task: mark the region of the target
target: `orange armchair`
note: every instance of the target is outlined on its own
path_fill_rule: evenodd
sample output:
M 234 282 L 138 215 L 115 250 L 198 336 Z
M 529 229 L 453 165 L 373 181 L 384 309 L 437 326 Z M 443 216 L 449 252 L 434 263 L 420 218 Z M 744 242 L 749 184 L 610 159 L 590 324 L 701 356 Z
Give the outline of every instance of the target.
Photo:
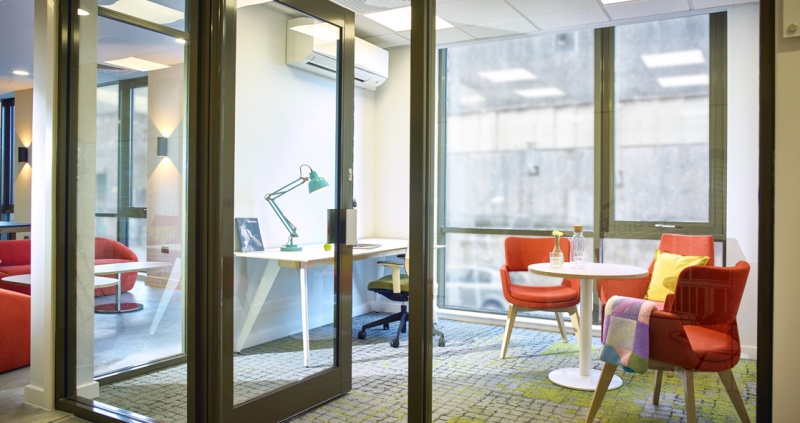
M 536 263 L 549 262 L 549 254 L 553 248 L 553 238 L 508 237 L 505 241 L 505 252 L 506 262 L 500 269 L 503 292 L 506 299 L 510 304 L 503 336 L 500 357 L 504 359 L 517 313 L 521 311 L 545 310 L 555 312 L 563 342 L 567 342 L 561 312 L 569 312 L 576 333 L 579 329 L 579 318 L 576 305 L 580 302 L 580 281 L 575 279 L 564 279 L 561 285 L 549 286 L 530 286 L 513 284 L 510 277 L 511 272 L 528 272 L 528 265 Z M 570 244 L 568 239 L 562 237 L 559 244 L 566 260 L 570 255 Z
M 709 256 L 707 266 L 714 266 L 714 244 L 713 237 L 709 235 L 696 236 L 692 235 L 663 234 L 658 248 L 660 251 L 687 256 Z M 601 304 L 601 326 L 604 321 L 605 305 L 612 296 L 622 296 L 643 299 L 647 293 L 656 260 L 652 260 L 648 268 L 648 276 L 639 279 L 617 280 L 609 279 L 596 281 L 599 296 Z M 656 302 L 659 309 L 669 310 L 664 303 Z
M 656 311 L 651 314 L 649 326 L 649 368 L 657 371 L 654 388 L 653 403 L 658 405 L 663 371 L 676 371 L 684 380 L 687 421 L 696 422 L 693 375 L 696 371 L 717 372 L 742 422 L 750 421 L 733 375 L 730 369 L 738 363 L 741 351 L 736 318 L 750 268 L 748 262 L 740 261 L 733 267 L 692 266 L 684 269 L 679 276 L 675 293 L 669 294 L 665 303 L 672 306 L 671 311 Z M 617 366 L 605 362 L 586 421 L 590 422 L 594 420 Z

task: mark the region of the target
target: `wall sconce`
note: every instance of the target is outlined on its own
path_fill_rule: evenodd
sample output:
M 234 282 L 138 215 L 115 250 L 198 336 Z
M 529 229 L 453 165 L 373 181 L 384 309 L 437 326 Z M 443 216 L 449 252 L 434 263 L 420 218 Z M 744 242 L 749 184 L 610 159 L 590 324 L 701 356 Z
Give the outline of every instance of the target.
M 157 156 L 162 157 L 166 157 L 168 154 L 168 138 L 164 137 L 157 137 Z
M 19 147 L 18 150 L 18 162 L 21 163 L 29 163 L 29 148 L 27 147 Z

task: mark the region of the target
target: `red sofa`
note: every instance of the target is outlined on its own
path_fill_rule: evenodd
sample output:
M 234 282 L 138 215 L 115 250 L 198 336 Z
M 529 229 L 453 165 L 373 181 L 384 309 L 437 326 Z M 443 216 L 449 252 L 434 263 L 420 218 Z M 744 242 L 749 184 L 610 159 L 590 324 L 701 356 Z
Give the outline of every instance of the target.
M 28 365 L 30 361 L 30 334 L 31 330 L 30 309 L 30 296 L 6 290 L 0 288 L 0 312 L 2 312 L 2 327 L 0 331 L 0 373 Z
M 0 241 L 0 279 L 11 275 L 30 274 L 31 252 L 29 239 Z M 134 261 L 138 261 L 136 254 L 124 245 L 111 239 L 95 237 L 95 265 Z M 126 292 L 133 288 L 136 280 L 136 272 L 122 274 L 121 291 Z M 0 288 L 25 294 L 30 296 L 30 287 L 21 285 L 4 283 L 0 280 Z M 115 287 L 108 287 L 95 289 L 95 296 L 111 295 L 115 294 Z

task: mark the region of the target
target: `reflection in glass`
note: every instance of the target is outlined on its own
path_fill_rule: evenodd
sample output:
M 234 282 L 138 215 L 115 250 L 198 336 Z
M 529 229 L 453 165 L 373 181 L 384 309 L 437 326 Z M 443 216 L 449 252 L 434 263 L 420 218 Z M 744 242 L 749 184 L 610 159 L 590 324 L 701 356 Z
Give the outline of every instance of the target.
M 593 31 L 585 30 L 451 48 L 447 49 L 446 222 L 449 227 L 536 229 L 570 228 L 578 222 L 590 230 L 593 223 L 594 173 Z
M 234 216 L 249 222 L 249 232 L 257 231 L 265 250 L 243 253 L 240 238 L 236 236 L 234 271 L 234 315 L 233 330 L 234 369 L 234 403 L 239 404 L 333 367 L 335 360 L 335 281 L 332 263 L 304 268 L 292 258 L 320 252 L 327 238 L 327 210 L 335 207 L 336 189 L 327 189 L 310 193 L 313 184 L 296 178 L 313 178 L 312 169 L 334 186 L 337 173 L 337 85 L 335 71 L 319 74 L 287 65 L 287 46 L 313 45 L 324 52 L 334 65 L 338 54 L 340 29 L 274 2 L 238 8 L 237 18 L 236 125 Z M 279 211 L 270 207 L 268 193 L 277 194 L 275 190 L 289 194 L 279 199 Z M 304 351 L 303 302 L 307 302 L 308 352 Z M 287 229 L 292 244 L 302 247 L 302 251 L 280 251 L 287 242 Z M 275 254 L 283 254 L 280 262 L 269 258 Z M 283 223 L 287 216 L 292 222 Z
M 185 108 L 184 46 L 176 43 L 171 37 L 89 13 L 80 17 L 80 50 L 78 110 L 77 267 L 76 355 L 78 395 L 108 405 L 165 421 L 178 422 L 186 420 L 186 366 L 181 364 L 184 358 L 185 319 L 183 294 L 190 288 L 183 280 L 185 198 Z M 156 139 L 167 136 L 171 143 L 170 156 L 156 156 Z M 131 270 L 121 273 L 101 267 L 122 265 L 133 266 Z M 131 312 L 135 304 L 142 304 L 141 310 Z M 94 279 L 96 273 L 106 279 Z
M 614 182 L 615 219 L 625 221 L 676 222 L 709 222 L 709 16 L 697 16 L 620 26 L 615 29 L 615 165 Z

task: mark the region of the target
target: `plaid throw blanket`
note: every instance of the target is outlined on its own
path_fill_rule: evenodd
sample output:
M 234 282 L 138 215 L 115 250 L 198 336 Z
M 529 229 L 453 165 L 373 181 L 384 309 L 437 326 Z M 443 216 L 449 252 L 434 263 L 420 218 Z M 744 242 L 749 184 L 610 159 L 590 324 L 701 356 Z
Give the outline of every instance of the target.
M 645 373 L 648 369 L 649 349 L 649 321 L 651 312 L 657 310 L 655 303 L 647 300 L 618 296 L 614 296 L 606 303 L 604 327 L 602 335 L 603 346 L 600 352 L 600 360 L 612 364 L 620 366 L 627 372 Z

